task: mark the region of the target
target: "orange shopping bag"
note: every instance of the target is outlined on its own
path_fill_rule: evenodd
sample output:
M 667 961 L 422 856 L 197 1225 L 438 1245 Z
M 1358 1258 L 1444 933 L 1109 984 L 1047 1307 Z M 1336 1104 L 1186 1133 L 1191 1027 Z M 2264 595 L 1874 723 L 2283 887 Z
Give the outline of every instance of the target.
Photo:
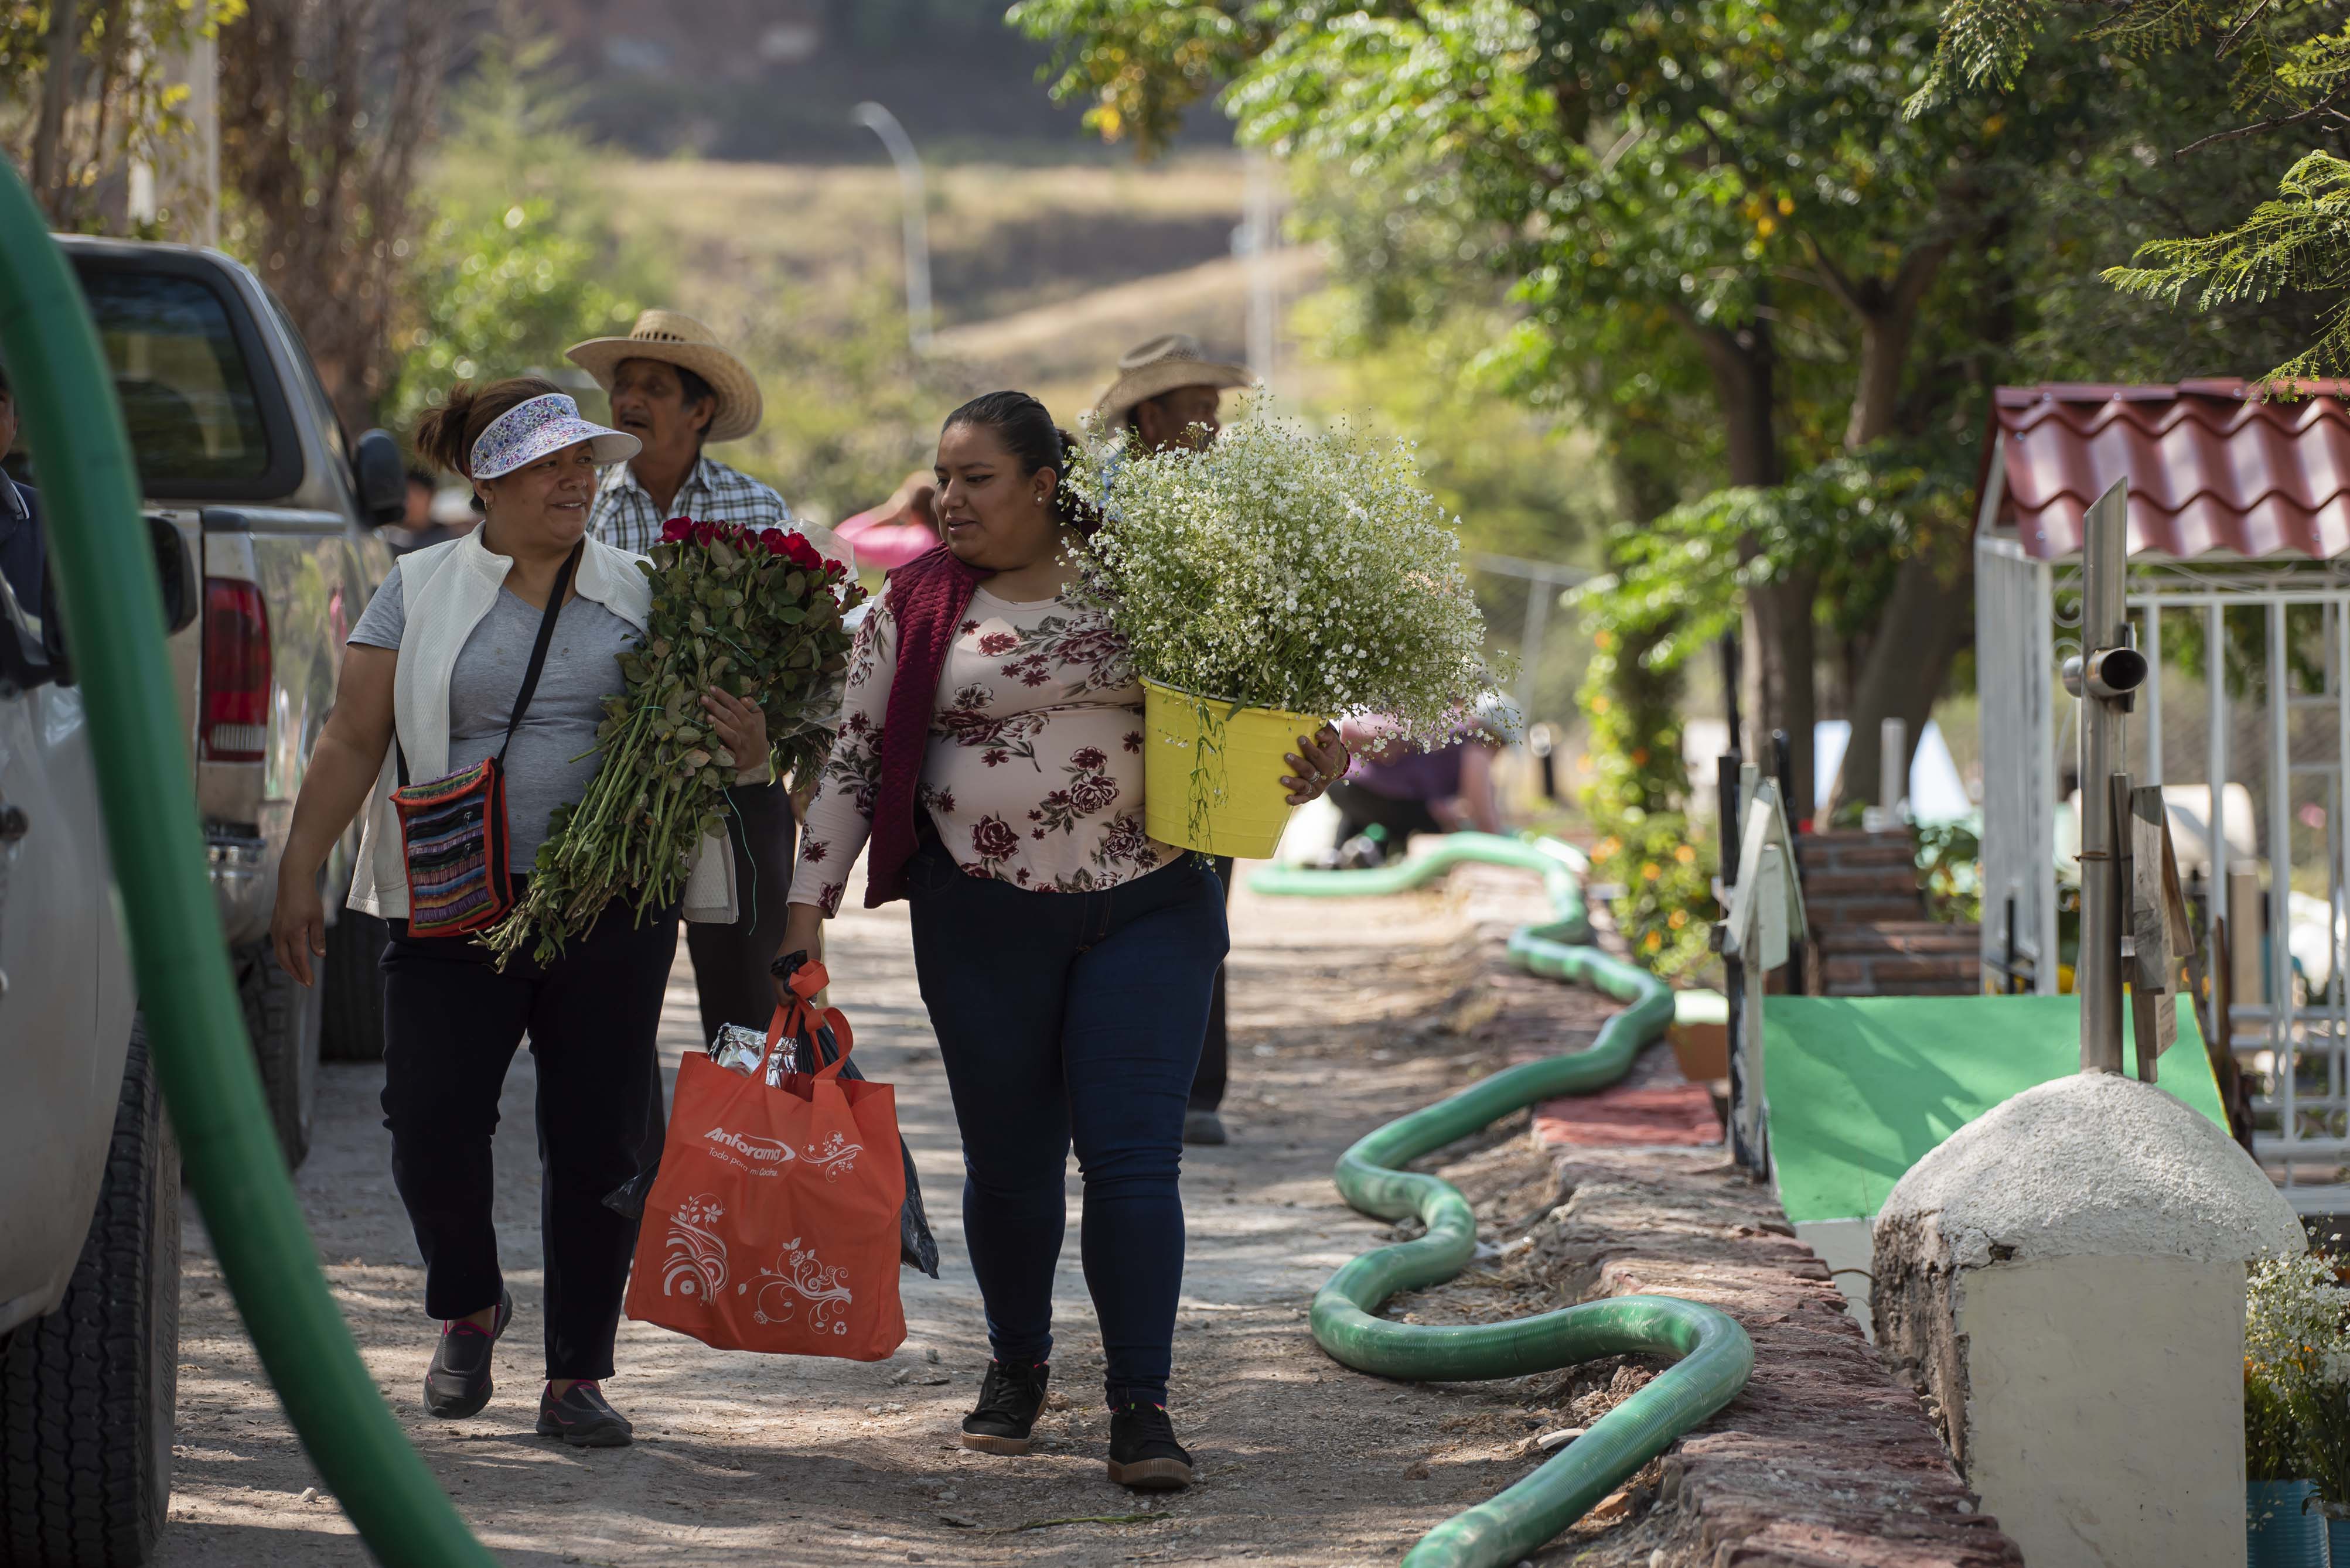
M 659 1172 L 644 1214 L 625 1305 L 629 1317 L 675 1330 L 719 1348 L 873 1361 L 890 1356 L 906 1336 L 899 1288 L 899 1216 L 905 1180 L 891 1085 L 838 1076 L 854 1044 L 845 1017 L 829 1008 L 823 1015 L 837 1035 L 841 1054 L 812 1075 L 789 1074 L 771 1087 L 764 1069 L 745 1076 L 689 1052 L 680 1074 Z M 821 964 L 808 963 L 793 977 L 794 1002 L 776 1013 L 766 1036 L 769 1061 L 793 1039 L 812 1037 L 816 1021 L 807 1002 L 827 981 Z

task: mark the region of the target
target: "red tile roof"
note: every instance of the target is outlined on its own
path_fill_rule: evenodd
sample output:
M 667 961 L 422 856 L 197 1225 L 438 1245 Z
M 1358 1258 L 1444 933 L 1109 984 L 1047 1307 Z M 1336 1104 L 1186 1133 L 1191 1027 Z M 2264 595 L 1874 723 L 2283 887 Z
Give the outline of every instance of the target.
M 2298 400 L 2262 400 L 2260 383 L 2212 379 L 2163 386 L 2054 384 L 1996 390 L 1991 433 L 2002 436 L 2006 487 L 1996 525 L 2017 529 L 2026 552 L 2043 560 L 2077 554 L 2086 508 L 2118 477 L 2129 480 L 2129 551 L 2182 559 L 2221 554 L 2246 559 L 2295 554 L 2322 559 L 2350 552 L 2350 380 L 2297 383 Z

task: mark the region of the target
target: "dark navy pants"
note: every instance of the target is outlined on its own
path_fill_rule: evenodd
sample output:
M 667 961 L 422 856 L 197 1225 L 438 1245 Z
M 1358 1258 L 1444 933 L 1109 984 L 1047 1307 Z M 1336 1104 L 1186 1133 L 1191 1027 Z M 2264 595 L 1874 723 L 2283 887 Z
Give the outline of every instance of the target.
M 942 1055 L 964 1147 L 966 1241 L 985 1305 L 992 1354 L 1005 1364 L 1045 1362 L 1052 1353 L 1052 1289 L 1066 1228 L 1065 1166 L 1073 1146 L 1083 1179 L 1082 1258 L 1103 1339 L 1109 1403 L 1165 1403 L 1184 1251 L 1184 1221 L 1179 1189 L 1182 1123 L 1206 1026 L 1212 981 L 1228 947 L 1222 887 L 1192 857 L 1100 893 L 1037 892 L 965 873 L 928 836 L 908 870 L 917 972 Z

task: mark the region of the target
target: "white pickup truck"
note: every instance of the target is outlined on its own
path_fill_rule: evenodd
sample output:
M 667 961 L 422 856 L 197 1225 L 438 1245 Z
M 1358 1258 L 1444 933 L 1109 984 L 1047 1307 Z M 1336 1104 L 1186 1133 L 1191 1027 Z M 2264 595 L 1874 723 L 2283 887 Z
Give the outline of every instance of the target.
M 164 583 L 173 681 L 186 730 L 213 884 L 277 1135 L 290 1165 L 306 1154 L 322 1032 L 336 1055 L 380 1055 L 379 929 L 350 916 L 335 928 L 323 987 L 306 991 L 278 971 L 265 942 L 276 867 L 307 756 L 332 703 L 342 642 L 390 561 L 374 529 L 400 516 L 404 486 L 398 449 L 381 431 L 348 443 L 296 330 L 258 279 L 225 255 L 178 246 L 60 238 L 79 278 L 114 378 L 146 499 L 148 532 Z M 168 1501 L 177 1355 L 179 1168 L 139 1029 L 68 637 L 35 606 L 0 590 L 0 1563 L 85 1568 L 144 1563 L 160 1535 Z M 328 875 L 348 877 L 350 845 Z

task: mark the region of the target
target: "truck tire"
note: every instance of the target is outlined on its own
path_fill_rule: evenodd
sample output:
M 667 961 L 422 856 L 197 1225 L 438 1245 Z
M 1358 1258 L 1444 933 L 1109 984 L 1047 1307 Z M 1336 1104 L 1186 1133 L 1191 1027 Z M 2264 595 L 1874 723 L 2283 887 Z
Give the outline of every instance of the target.
M 180 1167 L 140 1025 L 135 1024 L 106 1170 L 91 1230 L 64 1299 L 55 1312 L 20 1326 L 0 1351 L 0 1562 L 60 1568 L 138 1568 L 148 1562 L 164 1525 L 170 1495 L 177 1368 L 181 1242 Z
M 324 988 L 321 1056 L 333 1061 L 380 1061 L 383 1054 L 382 981 L 380 959 L 389 938 L 385 922 L 374 916 L 346 908 L 328 929 L 320 981 Z
M 321 988 L 303 985 L 281 967 L 266 941 L 238 951 L 236 967 L 240 998 L 271 1118 L 289 1170 L 298 1168 L 308 1152 L 319 1060 L 321 1012 Z

